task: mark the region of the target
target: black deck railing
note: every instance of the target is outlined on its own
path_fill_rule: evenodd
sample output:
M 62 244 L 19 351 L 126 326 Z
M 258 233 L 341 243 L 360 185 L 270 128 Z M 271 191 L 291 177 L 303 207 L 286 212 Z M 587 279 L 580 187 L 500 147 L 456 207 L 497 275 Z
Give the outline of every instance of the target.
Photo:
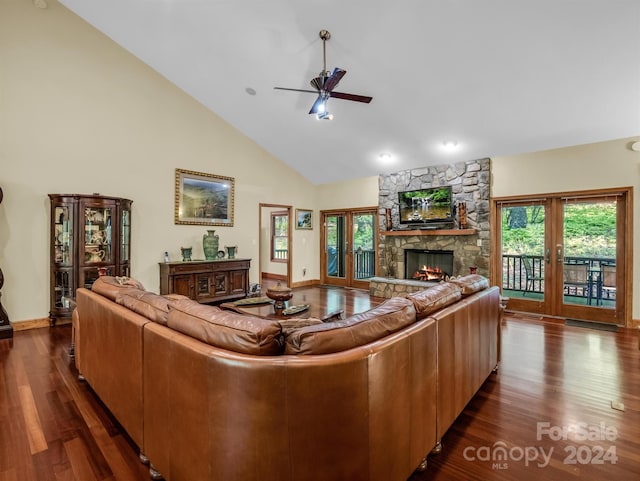
M 375 250 L 365 250 L 360 248 L 354 251 L 354 279 L 362 280 L 363 279 L 367 279 L 375 276 L 375 263 L 376 261 Z M 335 276 L 340 277 L 345 275 L 343 263 L 341 257 L 338 257 L 335 247 L 331 246 L 327 249 L 327 274 L 330 276 Z
M 535 293 L 544 293 L 544 282 L 541 280 L 534 280 L 527 285 L 527 274 L 521 255 L 502 255 L 502 288 L 507 290 Z M 615 258 L 575 257 L 565 257 L 565 264 L 587 264 L 589 273 L 598 273 L 603 265 L 615 265 Z M 532 272 L 530 274 L 530 278 L 544 279 L 545 267 L 546 265 L 544 256 L 528 255 L 527 256 L 531 263 Z M 578 290 L 572 289 L 568 286 L 564 286 L 565 295 L 589 298 L 595 297 L 596 293 L 587 289 Z M 609 291 L 603 292 L 599 289 L 596 295 L 602 298 L 611 300 L 615 299 L 615 291 Z M 592 281 L 593 289 L 597 289 L 597 280 Z
M 375 276 L 375 250 L 367 250 L 359 249 L 354 252 L 354 279 L 366 279 Z

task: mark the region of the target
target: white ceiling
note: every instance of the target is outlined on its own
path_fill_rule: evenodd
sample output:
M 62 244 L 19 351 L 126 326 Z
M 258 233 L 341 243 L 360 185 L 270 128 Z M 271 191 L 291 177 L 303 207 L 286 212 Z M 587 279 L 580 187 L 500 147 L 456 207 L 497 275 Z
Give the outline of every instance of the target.
M 63 4 L 314 183 L 319 184 L 424 166 L 534 151 L 640 135 L 640 0 L 234 0 L 59 0 Z M 327 68 L 341 67 L 348 72 L 335 90 L 374 97 L 370 105 L 331 98 L 328 109 L 336 116 L 331 122 L 307 115 L 316 95 L 274 90 L 274 86 L 309 89 L 309 81 L 322 70 L 322 43 L 317 34 L 322 29 L 330 30 L 332 37 L 327 43 Z M 457 150 L 448 153 L 441 147 L 444 140 L 458 141 Z M 392 161 L 380 162 L 380 152 L 392 153 Z M 256 95 L 247 95 L 245 88 L 255 89 Z

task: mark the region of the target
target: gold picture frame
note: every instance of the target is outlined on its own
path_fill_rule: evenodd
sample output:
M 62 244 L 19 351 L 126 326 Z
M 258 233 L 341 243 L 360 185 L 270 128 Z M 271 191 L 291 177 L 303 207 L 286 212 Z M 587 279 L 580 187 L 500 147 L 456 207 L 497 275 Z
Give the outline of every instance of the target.
M 235 182 L 234 178 L 180 169 L 175 170 L 175 207 L 174 218 L 175 224 L 218 226 L 234 226 L 234 204 Z
M 295 214 L 296 212 L 296 216 L 295 229 L 302 229 L 313 230 L 313 211 L 304 209 L 296 209 Z

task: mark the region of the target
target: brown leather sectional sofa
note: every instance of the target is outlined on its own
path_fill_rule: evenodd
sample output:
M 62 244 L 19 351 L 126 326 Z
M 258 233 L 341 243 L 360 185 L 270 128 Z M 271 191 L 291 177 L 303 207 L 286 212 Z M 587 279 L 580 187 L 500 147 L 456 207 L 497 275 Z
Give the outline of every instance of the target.
M 499 288 L 489 287 L 486 278 L 473 275 L 440 285 L 403 298 L 392 298 L 377 307 L 344 320 L 328 322 L 308 321 L 297 328 L 275 322 L 199 304 L 180 296 L 160 296 L 108 276 L 97 280 L 92 290 L 78 289 L 74 322 L 77 366 L 80 372 L 152 464 L 169 481 L 317 481 L 337 480 L 403 481 L 426 462 L 426 458 L 493 369 L 498 361 Z

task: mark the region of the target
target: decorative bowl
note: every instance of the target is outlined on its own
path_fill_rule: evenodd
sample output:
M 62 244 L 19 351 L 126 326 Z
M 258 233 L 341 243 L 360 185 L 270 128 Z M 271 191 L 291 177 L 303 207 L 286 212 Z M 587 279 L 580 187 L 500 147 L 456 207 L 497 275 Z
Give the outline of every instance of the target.
M 276 286 L 268 288 L 266 292 L 267 297 L 274 300 L 274 309 L 276 313 L 280 313 L 284 310 L 286 306 L 285 302 L 291 299 L 293 295 L 291 288 L 282 285 L 279 281 Z

